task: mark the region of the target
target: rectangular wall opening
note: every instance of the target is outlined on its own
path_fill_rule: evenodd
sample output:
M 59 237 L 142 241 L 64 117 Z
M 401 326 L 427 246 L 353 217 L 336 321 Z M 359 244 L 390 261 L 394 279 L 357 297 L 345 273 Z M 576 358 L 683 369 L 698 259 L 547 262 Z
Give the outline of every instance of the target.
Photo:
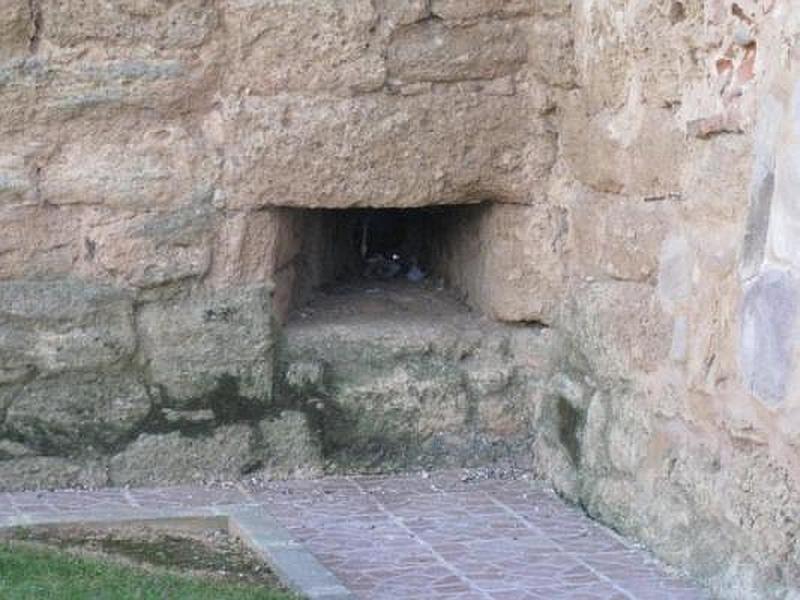
M 490 204 L 472 204 L 401 209 L 286 209 L 286 230 L 297 232 L 295 237 L 288 235 L 283 243 L 291 248 L 282 252 L 287 257 L 276 276 L 279 313 L 288 319 L 321 295 L 371 296 L 381 292 L 408 299 L 409 306 L 414 304 L 414 299 L 435 293 L 447 294 L 453 299 L 469 302 L 479 287 L 485 241 L 481 239 L 481 224 Z

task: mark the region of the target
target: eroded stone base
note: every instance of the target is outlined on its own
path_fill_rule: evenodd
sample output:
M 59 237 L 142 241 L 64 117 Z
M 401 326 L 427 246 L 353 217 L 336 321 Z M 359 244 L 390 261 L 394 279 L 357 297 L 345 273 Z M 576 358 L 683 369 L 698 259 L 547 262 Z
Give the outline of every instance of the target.
M 0 489 L 162 485 L 236 478 L 255 473 L 279 477 L 330 472 L 378 471 L 495 464 L 530 466 L 537 410 L 548 385 L 557 339 L 546 327 L 497 324 L 471 311 L 449 294 L 426 283 L 368 281 L 325 294 L 297 313 L 281 335 L 273 332 L 267 288 L 202 291 L 147 302 L 118 290 L 97 288 L 73 280 L 40 284 L 6 284 L 0 291 L 9 296 L 5 339 L 29 336 L 22 365 L 6 375 L 11 381 L 0 388 Z M 93 318 L 80 310 L 68 311 L 69 304 L 92 302 Z M 61 308 L 47 309 L 47 301 Z
M 150 296 L 124 289 L 91 284 L 75 279 L 0 282 L 0 439 L 0 488 L 7 490 L 46 487 L 93 487 L 112 484 L 176 483 L 239 475 L 268 461 L 264 454 L 270 442 L 264 425 L 287 418 L 270 405 L 273 360 L 270 287 L 255 286 L 218 290 L 184 290 Z
M 529 465 L 535 413 L 546 386 L 556 341 L 553 331 L 537 326 L 512 326 L 493 323 L 469 311 L 446 293 L 423 284 L 393 282 L 367 282 L 331 292 L 297 313 L 287 327 L 281 356 L 283 377 L 276 394 L 300 406 L 304 405 L 315 425 L 328 471 L 404 469 L 450 465 L 482 465 L 498 462 Z

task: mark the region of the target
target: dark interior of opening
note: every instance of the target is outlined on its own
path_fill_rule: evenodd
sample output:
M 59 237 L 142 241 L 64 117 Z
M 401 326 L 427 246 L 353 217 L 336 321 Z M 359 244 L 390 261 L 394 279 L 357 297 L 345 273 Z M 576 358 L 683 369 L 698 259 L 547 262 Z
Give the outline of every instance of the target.
M 334 286 L 368 282 L 404 282 L 406 286 L 446 285 L 466 296 L 472 279 L 479 271 L 479 260 L 481 255 L 480 222 L 488 207 L 481 204 L 400 209 L 293 210 L 294 218 L 301 220 L 298 230 L 303 232 L 299 250 L 292 262 L 295 271 L 291 308 L 301 306 L 319 288 L 330 290 Z

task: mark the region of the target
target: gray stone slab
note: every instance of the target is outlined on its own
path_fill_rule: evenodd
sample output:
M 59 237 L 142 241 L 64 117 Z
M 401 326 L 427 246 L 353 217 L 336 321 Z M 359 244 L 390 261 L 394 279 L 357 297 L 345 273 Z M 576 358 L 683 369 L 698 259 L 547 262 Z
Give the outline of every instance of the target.
M 794 332 L 798 307 L 798 288 L 796 279 L 787 271 L 772 269 L 758 276 L 745 292 L 742 307 L 742 326 L 740 338 L 740 363 L 744 380 L 751 392 L 769 406 L 778 406 L 783 403 L 794 367 L 795 336 Z
M 351 600 L 355 598 L 341 583 L 337 577 L 325 567 L 301 544 L 295 541 L 287 530 L 260 507 L 244 507 L 231 511 L 229 528 L 268 562 L 281 579 L 290 587 L 306 596 L 311 600 Z

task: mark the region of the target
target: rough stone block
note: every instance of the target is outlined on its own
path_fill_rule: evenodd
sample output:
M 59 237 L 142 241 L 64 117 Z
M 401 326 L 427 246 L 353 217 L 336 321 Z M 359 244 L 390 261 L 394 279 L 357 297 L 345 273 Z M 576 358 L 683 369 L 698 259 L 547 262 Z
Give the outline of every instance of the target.
M 249 2 L 238 0 L 230 3 L 231 11 L 226 15 L 239 62 L 236 69 L 229 73 L 226 82 L 230 89 L 246 88 L 258 94 L 269 95 L 290 92 L 315 93 L 331 92 L 348 94 L 381 89 L 385 79 L 385 68 L 382 56 L 383 44 L 377 32 L 377 16 L 370 0 L 327 0 L 323 2 Z
M 76 269 L 85 277 L 97 280 L 110 280 L 122 286 L 147 289 L 203 276 L 210 268 L 212 257 L 212 243 L 215 231 L 215 211 L 204 203 L 165 213 L 136 214 L 114 211 L 96 210 L 85 220 L 81 236 L 84 248 L 82 260 Z
M 572 11 L 574 3 L 573 0 L 527 0 L 534 4 L 537 14 L 547 17 L 564 16 L 570 15 Z
M 470 368 L 467 377 L 470 397 L 475 401 L 475 409 L 476 427 L 480 434 L 496 443 L 500 440 L 512 441 L 525 439 L 532 435 L 532 424 L 536 406 L 542 399 L 534 390 L 534 386 L 528 386 L 541 372 L 536 373 L 530 372 L 523 374 L 516 365 L 500 364 L 490 365 L 476 364 Z
M 158 0 L 122 0 L 110 3 L 99 0 L 41 0 L 40 9 L 44 13 L 42 37 L 57 46 L 72 47 L 91 43 L 118 46 L 148 45 L 163 49 L 194 48 L 203 44 L 209 37 L 218 24 L 219 20 L 215 3 L 207 0 L 182 0 L 175 2 L 165 2 Z
M 691 213 L 693 222 L 739 220 L 741 209 L 749 204 L 748 192 L 752 193 L 756 177 L 751 166 L 752 148 L 741 144 L 736 136 L 718 136 L 690 148 L 682 167 L 680 205 L 687 214 Z M 747 165 L 736 169 L 725 168 L 725 165 Z M 660 202 L 665 209 L 677 202 Z
M 79 375 L 66 375 L 51 379 L 38 379 L 28 384 L 15 386 L 7 413 L 5 426 L 13 435 L 18 436 L 32 446 L 44 451 L 67 454 L 94 449 L 98 451 L 113 446 L 133 433 L 149 414 L 151 403 L 147 390 L 136 378 L 129 376 L 83 374 Z
M 691 294 L 693 286 L 694 251 L 688 240 L 681 236 L 669 236 L 662 245 L 657 287 L 660 299 L 665 309 L 674 314 L 682 309 L 688 308 L 687 304 L 691 301 Z
M 528 410 L 532 411 L 539 397 L 533 383 L 547 367 L 537 365 L 526 349 L 538 343 L 540 353 L 545 341 L 517 335 L 518 328 L 479 320 L 466 313 L 464 321 L 416 315 L 407 319 L 356 318 L 357 326 L 321 318 L 321 322 L 289 322 L 281 364 L 325 364 L 325 389 L 310 389 L 305 384 L 280 392 L 300 402 L 310 410 L 324 449 L 329 468 L 349 469 L 378 464 L 406 469 L 416 465 L 450 465 L 497 460 L 500 454 L 529 447 Z
M 779 270 L 769 270 L 758 277 L 746 290 L 742 306 L 740 346 L 739 352 L 742 378 L 752 394 L 770 406 L 778 406 L 784 402 L 794 370 L 795 328 L 798 306 L 798 289 L 796 280 L 790 272 Z
M 518 120 L 515 116 L 526 107 L 524 98 L 450 93 L 430 96 L 394 97 L 371 95 L 349 99 L 293 98 L 248 99 L 228 117 L 234 124 L 229 133 L 224 178 L 229 194 L 229 208 L 250 208 L 268 206 L 290 206 L 340 208 L 353 206 L 400 207 L 455 203 L 487 199 L 529 201 L 542 189 L 533 182 L 543 182 L 555 159 L 556 138 L 541 119 Z
M 275 291 L 272 304 L 273 308 L 273 314 L 280 323 L 285 323 L 288 318 L 294 303 L 302 303 L 302 294 L 297 292 L 303 289 L 305 282 L 300 282 L 297 268 L 292 263 L 275 273 L 273 279 L 275 287 Z
M 0 385 L 0 424 L 1 426 L 6 417 L 7 411 L 19 388 L 19 386 L 4 385 Z M 0 383 L 5 384 L 5 380 Z M 6 366 L 5 371 L 9 370 Z
M 16 458 L 9 460 L 0 460 L 0 489 L 4 491 L 27 491 L 40 489 L 53 490 L 51 489 L 81 488 L 94 489 L 108 484 L 105 466 L 101 463 L 92 461 L 88 462 L 78 462 L 63 458 L 46 456 Z
M 442 19 L 450 21 L 471 20 L 481 17 L 496 16 L 505 17 L 527 15 L 533 14 L 536 9 L 537 2 L 533 0 L 431 0 L 431 12 Z
M 289 474 L 303 471 L 310 472 L 323 467 L 323 462 L 319 439 L 319 432 L 312 431 L 308 418 L 305 414 L 294 411 L 283 411 L 278 418 L 262 420 L 259 424 L 259 429 L 262 437 L 263 451 L 262 467 L 266 472 L 274 474 Z
M 311 226 L 311 219 L 303 217 L 305 213 L 280 208 L 249 212 L 236 212 L 222 215 L 217 235 L 211 278 L 215 286 L 224 287 L 231 285 L 249 285 L 267 282 L 296 258 L 302 247 L 304 240 L 314 236 Z
M 558 253 L 562 215 L 543 206 L 492 205 L 475 223 L 474 227 L 459 231 L 456 237 L 448 242 L 454 249 L 451 255 L 462 257 L 458 264 L 448 264 L 448 276 L 457 288 L 466 290 L 468 301 L 493 318 L 505 321 L 524 321 L 550 323 L 555 319 L 555 310 L 562 300 L 563 288 L 563 269 Z
M 151 50 L 135 56 L 111 57 L 104 59 L 75 58 L 73 52 L 45 57 L 37 56 L 0 65 L 0 101 L 7 109 L 0 113 L 0 131 L 7 135 L 28 135 L 35 130 L 51 138 L 71 132 L 71 139 L 80 139 L 90 130 L 103 141 L 90 149 L 91 154 L 100 152 L 99 161 L 103 156 L 103 151 L 109 151 L 108 140 L 123 131 L 139 131 L 144 127 L 135 117 L 136 112 L 153 110 L 186 112 L 206 100 L 218 76 L 213 61 L 202 61 L 198 57 L 166 58 Z M 82 118 L 87 120 L 82 124 L 75 121 Z M 121 116 L 133 117 L 126 122 Z M 139 163 L 143 169 L 149 165 Z
M 211 425 L 216 421 L 216 417 L 213 411 L 208 409 L 198 410 L 178 410 L 166 408 L 160 411 L 166 423 L 172 426 L 176 426 L 179 430 L 183 427 L 189 427 L 200 424 Z
M 597 282 L 582 285 L 569 291 L 570 304 L 564 319 L 572 335 L 597 377 L 609 378 L 618 377 L 630 379 L 636 372 L 653 372 L 669 358 L 672 322 L 662 310 L 653 285 L 630 282 Z
M 314 395 L 320 395 L 325 393 L 325 385 L 326 367 L 323 361 L 301 361 L 292 362 L 288 366 L 285 373 L 285 384 L 292 393 L 300 397 L 311 397 Z
M 82 217 L 81 210 L 71 207 L 64 209 L 48 206 L 24 205 L 0 207 L 0 226 L 4 232 L 0 239 L 0 279 L 5 280 L 65 276 L 73 273 L 74 265 L 79 262 L 82 249 L 78 226 Z
M 422 20 L 430 16 L 430 4 L 429 0 L 375 0 L 375 5 L 380 18 L 388 22 L 390 27 L 394 28 L 399 25 L 408 25 Z
M 2 364 L 33 368 L 39 373 L 50 374 L 73 370 L 90 371 L 109 368 L 130 358 L 135 348 L 135 335 L 133 329 L 133 300 L 127 293 L 113 288 L 97 286 L 70 279 L 46 281 L 14 281 L 0 282 L 0 356 L 6 357 Z
M 563 20 L 553 20 L 537 21 L 530 27 L 527 37 L 530 48 L 529 53 L 530 68 L 535 75 L 550 85 L 568 88 L 574 86 L 577 76 L 575 62 L 574 39 L 574 29 L 572 21 L 564 18 Z
M 14 383 L 34 377 L 37 371 L 36 358 L 31 351 L 35 346 L 36 338 L 32 332 L 6 325 L 0 324 L 0 385 L 7 383 Z M 4 408 L 0 404 L 0 409 Z
M 779 150 L 776 160 L 774 190 L 769 189 L 768 174 L 762 174 L 766 178 L 758 188 L 757 193 L 764 195 L 767 202 L 769 193 L 774 192 L 771 204 L 771 211 L 768 223 L 768 253 L 781 262 L 790 265 L 796 270 L 800 270 L 800 246 L 797 241 L 800 237 L 800 210 L 796 202 L 796 194 L 800 186 L 800 143 L 787 143 Z M 800 114 L 792 126 L 800 130 Z M 797 103 L 800 107 L 800 88 L 797 92 Z
M 197 291 L 188 299 L 151 303 L 142 307 L 139 320 L 139 331 L 142 349 L 153 383 L 162 387 L 169 402 L 179 405 L 208 400 L 212 393 L 241 397 L 256 401 L 265 401 L 270 397 L 272 385 L 272 355 L 273 337 L 271 329 L 270 289 L 265 285 L 209 291 Z
M 26 0 L 0 0 L 0 64 L 13 58 L 27 53 L 34 30 L 33 15 L 31 14 L 30 3 Z
M 33 187 L 28 166 L 23 155 L 12 153 L 0 153 L 0 205 L 19 204 L 30 203 L 34 201 Z
M 391 80 L 408 84 L 421 81 L 442 82 L 499 78 L 516 72 L 527 59 L 528 48 L 524 37 L 519 29 L 508 23 L 484 23 L 462 28 L 451 28 L 434 21 L 428 21 L 411 27 L 394 36 L 388 50 L 387 63 L 388 73 Z
M 41 174 L 41 195 L 47 202 L 58 205 L 69 204 L 93 204 L 128 210 L 161 210 L 201 203 L 203 199 L 210 200 L 215 172 L 215 164 L 183 128 L 167 126 L 144 131 L 124 130 L 113 139 L 99 140 L 92 134 L 64 146 L 59 153 L 48 162 Z
M 638 198 L 611 196 L 600 196 L 596 194 L 579 194 L 574 204 L 568 209 L 569 221 L 569 237 L 571 245 L 575 250 L 575 263 L 581 265 L 584 276 L 646 282 L 657 273 L 662 242 L 667 234 L 669 223 L 662 206 L 657 203 L 644 203 Z
M 531 326 L 526 327 L 516 327 L 509 333 L 509 350 L 514 362 L 527 371 L 541 374 L 550 372 L 553 366 L 560 360 L 561 348 L 560 332 L 556 329 Z
M 253 451 L 252 430 L 248 425 L 232 425 L 218 428 L 213 434 L 206 436 L 184 436 L 177 432 L 166 434 L 143 434 L 123 451 L 112 458 L 109 465 L 110 484 L 117 486 L 131 485 L 148 486 L 160 485 L 165 481 L 176 483 L 199 483 L 222 479 L 238 478 L 246 468 L 256 464 L 256 455 Z
M 775 174 L 772 170 L 761 173 L 756 173 L 750 196 L 750 201 L 742 253 L 741 273 L 747 278 L 755 276 L 763 264 L 770 221 L 770 216 L 775 185 Z
M 649 198 L 667 197 L 671 193 L 681 189 L 679 169 L 663 168 L 671 163 L 672 157 L 681 155 L 685 144 L 684 137 L 670 112 L 664 109 L 641 106 L 635 120 L 624 114 L 615 121 L 609 111 L 592 116 L 585 91 L 572 93 L 566 98 L 561 125 L 563 154 L 578 180 L 598 192 L 624 193 Z M 654 139 L 660 140 L 657 145 L 650 142 Z
M 33 449 L 23 444 L 9 440 L 0 440 L 0 460 L 6 460 L 33 456 L 37 453 Z

